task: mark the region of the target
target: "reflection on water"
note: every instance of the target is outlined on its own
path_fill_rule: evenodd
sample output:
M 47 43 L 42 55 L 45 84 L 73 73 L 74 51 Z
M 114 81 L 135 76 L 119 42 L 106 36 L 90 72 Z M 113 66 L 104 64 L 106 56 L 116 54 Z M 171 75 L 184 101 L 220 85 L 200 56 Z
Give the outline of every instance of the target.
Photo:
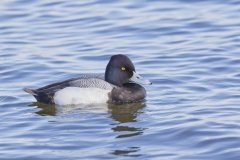
M 48 115 L 51 116 L 55 116 L 57 111 L 56 110 L 55 105 L 50 104 L 46 104 L 37 102 L 35 102 L 30 105 L 28 106 L 35 106 L 39 108 L 40 110 L 36 112 L 38 114 L 42 116 Z
M 137 115 L 141 113 L 142 112 L 138 111 L 147 105 L 144 103 L 140 103 L 120 104 L 97 104 L 81 105 L 83 104 L 75 105 L 61 106 L 59 105 L 47 104 L 36 102 L 35 102 L 28 106 L 35 106 L 41 110 L 35 112 L 43 117 L 45 115 L 54 116 L 62 114 L 66 114 L 75 110 L 78 110 L 83 112 L 98 113 L 105 113 L 107 112 L 111 114 L 111 118 L 121 123 L 131 122 L 135 122 L 136 121 Z
M 35 112 L 37 114 L 43 116 L 57 116 L 79 112 L 96 114 L 99 113 L 108 113 L 110 118 L 115 122 L 113 123 L 108 124 L 110 125 L 112 131 L 117 134 L 115 138 L 126 138 L 136 136 L 143 134 L 143 133 L 146 128 L 139 127 L 134 125 L 135 122 L 138 122 L 138 115 L 139 115 L 144 112 L 143 111 L 142 109 L 147 106 L 146 105 L 145 103 L 141 103 L 119 104 L 104 104 L 80 105 L 62 106 L 46 104 L 36 102 L 28 106 L 35 106 L 40 109 L 39 111 Z M 117 149 L 112 151 L 111 153 L 115 155 L 141 156 L 139 155 L 141 154 L 132 154 L 139 151 L 140 151 L 140 146 L 136 146 L 132 147 L 128 147 L 125 149 Z
M 141 109 L 147 106 L 146 105 L 145 103 L 131 103 L 129 104 L 124 104 L 118 105 L 112 104 L 108 104 L 108 112 L 111 113 L 111 118 L 121 123 L 133 122 L 137 121 L 137 117 L 140 113 L 141 115 Z
M 117 121 L 118 122 L 116 126 L 111 129 L 115 132 L 119 132 L 122 134 L 120 134 L 115 138 L 122 138 L 136 136 L 142 134 L 144 129 L 139 127 L 130 126 L 128 125 L 129 123 L 127 122 L 137 122 L 137 116 L 142 113 L 141 110 L 142 108 L 146 106 L 145 103 L 134 103 L 130 104 L 114 105 L 112 104 L 108 105 L 109 111 L 110 114 L 111 112 L 111 118 Z
M 111 124 L 113 125 L 112 130 L 117 133 L 116 139 L 123 138 L 127 138 L 141 135 L 145 129 L 136 125 L 136 122 L 138 122 L 138 116 L 143 113 L 143 108 L 147 106 L 146 105 L 145 103 L 130 103 L 132 104 L 127 104 L 117 105 L 109 104 L 108 107 L 108 112 L 109 112 L 111 116 L 110 117 L 118 123 Z M 123 149 L 119 149 L 115 150 L 112 151 L 112 154 L 117 155 L 126 155 L 136 157 L 141 155 L 137 153 L 141 150 L 141 146 L 131 146 Z
M 142 155 L 140 154 L 132 154 L 132 153 L 136 153 L 136 152 L 140 151 L 140 147 L 129 147 L 128 149 L 124 150 L 116 150 L 112 152 L 112 154 L 117 155 L 127 155 L 133 157 L 137 157 Z M 128 154 L 130 154 L 131 152 L 131 155 Z

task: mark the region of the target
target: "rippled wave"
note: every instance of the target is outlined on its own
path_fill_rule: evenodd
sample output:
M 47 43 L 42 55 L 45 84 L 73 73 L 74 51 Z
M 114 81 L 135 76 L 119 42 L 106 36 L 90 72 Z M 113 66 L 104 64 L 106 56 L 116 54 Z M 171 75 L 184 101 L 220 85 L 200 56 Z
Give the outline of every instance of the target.
M 132 1 L 70 1 L 57 0 L 53 2 L 48 1 L 2 0 L 0 4 L 0 77 L 0 115 L 1 119 L 0 132 L 0 159 L 100 159 L 121 158 L 162 159 L 214 159 L 218 160 L 225 159 L 237 160 L 240 156 L 240 102 L 239 86 L 240 82 L 240 38 L 239 1 L 235 0 L 224 1 L 220 0 L 205 1 L 185 0 L 161 1 L 152 0 Z M 111 55 L 120 53 L 126 54 L 134 61 L 137 71 L 152 81 L 154 85 L 146 87 L 148 94 L 147 101 L 143 104 L 133 104 L 117 106 L 107 105 L 76 106 L 66 108 L 35 103 L 33 98 L 23 92 L 21 88 L 28 87 L 36 88 L 50 83 L 77 76 L 82 73 L 95 72 L 102 73 Z

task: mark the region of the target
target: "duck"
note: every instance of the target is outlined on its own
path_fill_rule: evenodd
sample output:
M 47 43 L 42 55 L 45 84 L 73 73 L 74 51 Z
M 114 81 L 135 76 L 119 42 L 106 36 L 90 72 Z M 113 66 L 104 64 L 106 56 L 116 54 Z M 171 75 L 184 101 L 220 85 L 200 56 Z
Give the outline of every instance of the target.
M 152 84 L 149 80 L 145 79 L 136 72 L 135 67 L 133 63 L 128 56 L 122 54 L 112 55 L 107 65 L 104 73 L 86 74 L 82 74 L 75 78 L 68 79 L 60 82 L 55 83 L 36 89 L 24 88 L 23 90 L 28 93 L 35 97 L 38 102 L 47 104 L 66 105 L 88 104 L 105 103 L 128 103 L 141 102 L 145 100 L 146 94 L 146 89 L 141 85 L 150 85 Z

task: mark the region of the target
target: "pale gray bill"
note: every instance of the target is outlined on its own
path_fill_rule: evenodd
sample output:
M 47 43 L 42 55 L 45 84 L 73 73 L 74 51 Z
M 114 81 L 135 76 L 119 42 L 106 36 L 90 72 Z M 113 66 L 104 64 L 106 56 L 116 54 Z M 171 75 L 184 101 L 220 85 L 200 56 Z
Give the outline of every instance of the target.
M 133 72 L 133 76 L 130 78 L 130 82 L 133 82 L 144 85 L 150 85 L 153 83 L 149 81 L 150 80 L 145 79 L 141 76 L 135 72 Z

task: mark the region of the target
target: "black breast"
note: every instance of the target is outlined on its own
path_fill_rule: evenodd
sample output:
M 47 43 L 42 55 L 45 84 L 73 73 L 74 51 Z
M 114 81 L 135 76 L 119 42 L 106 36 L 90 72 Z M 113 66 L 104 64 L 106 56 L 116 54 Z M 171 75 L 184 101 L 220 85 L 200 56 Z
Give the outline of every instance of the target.
M 134 83 L 129 83 L 125 84 L 121 87 L 114 87 L 110 93 L 109 96 L 109 103 L 124 103 L 135 102 L 139 102 L 143 101 L 146 95 L 146 93 L 145 89 L 141 85 Z

